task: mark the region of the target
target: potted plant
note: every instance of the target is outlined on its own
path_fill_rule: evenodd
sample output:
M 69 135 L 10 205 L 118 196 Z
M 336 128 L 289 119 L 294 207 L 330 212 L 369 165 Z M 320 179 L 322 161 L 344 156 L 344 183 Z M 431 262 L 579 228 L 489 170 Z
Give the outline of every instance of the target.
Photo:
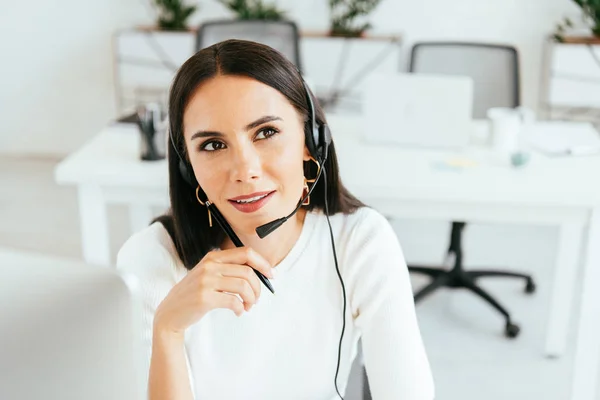
M 371 28 L 371 24 L 367 22 L 360 24 L 356 24 L 356 19 L 360 17 L 364 17 L 371 13 L 379 4 L 382 0 L 330 0 L 331 22 L 329 35 L 334 36 L 357 37 L 363 36 L 366 31 Z
M 580 37 L 574 39 L 565 37 L 567 30 L 572 29 L 574 25 L 569 18 L 565 18 L 562 22 L 558 24 L 553 37 L 559 42 L 565 42 L 574 40 L 577 42 L 596 42 L 600 43 L 600 0 L 571 0 L 574 2 L 582 9 L 582 19 L 585 25 L 590 29 L 592 37 L 584 38 Z
M 152 0 L 157 16 L 156 28 L 165 31 L 184 31 L 189 30 L 187 23 L 188 20 L 197 9 L 197 5 L 188 5 L 186 0 Z
M 166 100 L 170 81 L 172 77 L 185 60 L 195 52 L 196 34 L 196 28 L 189 26 L 189 19 L 199 7 L 195 4 L 199 0 L 143 0 L 148 2 L 154 12 L 154 23 L 150 26 L 137 26 L 132 29 L 121 29 L 114 33 L 113 51 L 116 104 L 116 108 L 120 114 L 135 113 L 137 107 L 144 106 L 148 103 L 164 104 Z
M 185 0 L 153 0 L 158 14 L 157 26 L 162 30 L 173 31 L 184 31 L 188 29 L 187 25 L 187 21 L 192 14 L 196 11 L 197 7 L 196 5 L 187 5 Z
M 223 4 L 236 14 L 238 19 L 245 20 L 281 20 L 285 18 L 285 11 L 278 9 L 276 5 L 272 3 L 268 3 L 262 0 L 219 0 L 219 2 Z

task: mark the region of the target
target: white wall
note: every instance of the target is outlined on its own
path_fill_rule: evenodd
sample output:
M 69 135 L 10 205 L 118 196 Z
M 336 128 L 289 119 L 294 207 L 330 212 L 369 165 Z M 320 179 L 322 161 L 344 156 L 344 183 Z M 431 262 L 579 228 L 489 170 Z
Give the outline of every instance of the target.
M 113 117 L 113 102 L 111 51 L 111 34 L 116 27 L 135 23 L 137 17 L 123 13 L 119 10 L 119 4 L 123 0 L 34 0 L 20 2 L 14 1 L 0 7 L 0 49 L 2 56 L 0 67 L 0 152 L 36 154 L 65 154 L 81 145 L 103 126 L 109 118 Z M 145 15 L 143 6 L 138 6 L 140 15 Z
M 64 155 L 80 146 L 97 132 L 115 113 L 111 51 L 111 35 L 116 29 L 153 22 L 148 0 L 33 0 L 25 2 L 13 2 L 0 8 L 0 49 L 2 56 L 0 67 L 0 153 Z M 370 19 L 377 32 L 387 33 L 402 32 L 405 40 L 404 53 L 415 40 L 438 39 L 480 40 L 513 44 L 519 48 L 522 58 L 523 100 L 526 105 L 536 106 L 539 81 L 542 39 L 553 29 L 555 23 L 565 15 L 579 15 L 571 0 L 412 0 L 384 0 Z M 278 0 L 303 29 L 325 29 L 328 24 L 328 0 Z M 213 0 L 202 0 L 200 4 L 201 9 L 191 22 L 229 15 L 222 5 Z M 313 55 L 305 54 L 311 65 L 315 65 Z

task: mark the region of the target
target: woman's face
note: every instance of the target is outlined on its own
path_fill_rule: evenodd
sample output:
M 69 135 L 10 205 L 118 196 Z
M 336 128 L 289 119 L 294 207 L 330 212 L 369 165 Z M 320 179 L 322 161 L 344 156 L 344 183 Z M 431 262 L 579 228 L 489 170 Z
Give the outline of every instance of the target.
M 235 230 L 245 234 L 253 234 L 256 227 L 289 214 L 297 205 L 303 193 L 303 161 L 309 160 L 309 154 L 304 142 L 303 122 L 301 116 L 287 99 L 274 88 L 247 77 L 219 75 L 203 83 L 192 96 L 184 112 L 183 125 L 185 140 L 195 177 L 210 201 L 214 203 Z

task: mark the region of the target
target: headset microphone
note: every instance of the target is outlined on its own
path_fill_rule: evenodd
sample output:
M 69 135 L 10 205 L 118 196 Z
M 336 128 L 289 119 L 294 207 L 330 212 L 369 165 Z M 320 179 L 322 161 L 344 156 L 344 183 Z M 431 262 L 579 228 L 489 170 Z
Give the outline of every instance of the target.
M 306 82 L 302 79 L 309 109 L 309 114 L 310 130 L 306 140 L 306 144 L 311 154 L 319 166 L 315 182 L 304 197 L 300 201 L 294 211 L 287 216 L 283 217 L 260 226 L 255 229 L 258 236 L 262 239 L 277 229 L 290 218 L 297 213 L 305 200 L 309 197 L 321 175 L 328 155 L 328 148 L 331 142 L 331 134 L 329 128 L 326 124 L 318 124 L 316 118 L 316 113 L 310 90 Z M 300 71 L 297 72 L 301 76 Z
M 256 233 L 261 239 L 265 237 L 274 231 L 278 228 L 290 218 L 296 214 L 301 207 L 303 202 L 310 196 L 316 185 L 314 183 L 307 193 L 299 202 L 296 208 L 289 215 L 270 222 L 266 224 L 260 226 L 256 228 Z M 321 167 L 317 176 L 314 182 L 318 181 L 322 171 Z

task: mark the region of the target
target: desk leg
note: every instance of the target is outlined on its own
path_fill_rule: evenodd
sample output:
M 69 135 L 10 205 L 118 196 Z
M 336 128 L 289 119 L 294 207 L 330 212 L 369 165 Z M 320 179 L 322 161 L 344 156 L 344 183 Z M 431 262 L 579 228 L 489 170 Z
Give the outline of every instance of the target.
M 82 246 L 84 260 L 88 263 L 107 266 L 110 265 L 110 251 L 109 238 L 108 219 L 106 206 L 101 189 L 97 186 L 91 185 L 80 185 L 78 189 Z
M 130 219 L 130 226 L 132 234 L 138 232 L 148 226 L 153 218 L 152 207 L 147 205 L 139 204 L 133 204 L 129 207 Z
M 570 324 L 570 318 L 572 311 L 572 302 L 574 294 L 574 287 L 576 280 L 579 263 L 583 231 L 583 227 L 578 224 L 566 224 L 561 227 L 553 284 L 545 349 L 546 356 L 551 357 L 558 357 L 564 354 L 567 342 L 567 337 Z
M 571 400 L 595 400 L 596 384 L 600 359 L 600 292 L 598 288 L 600 281 L 600 208 L 596 208 L 592 213 L 589 230 L 584 264 L 582 293 L 576 345 L 573 377 L 572 384 Z

